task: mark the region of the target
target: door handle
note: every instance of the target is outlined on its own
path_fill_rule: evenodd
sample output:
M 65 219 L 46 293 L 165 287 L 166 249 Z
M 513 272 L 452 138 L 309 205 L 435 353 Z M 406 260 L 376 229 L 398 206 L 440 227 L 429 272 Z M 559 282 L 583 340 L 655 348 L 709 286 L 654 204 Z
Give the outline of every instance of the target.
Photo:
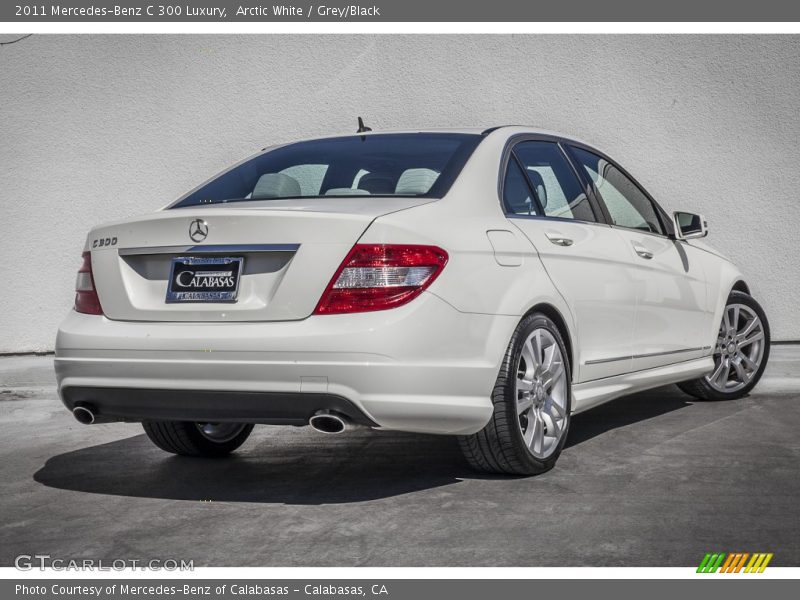
M 573 245 L 573 240 L 562 236 L 557 234 L 545 233 L 546 236 L 550 242 L 556 245 L 566 247 Z
M 641 257 L 648 260 L 653 258 L 653 253 L 647 249 L 639 245 L 635 245 L 633 246 L 636 253 Z

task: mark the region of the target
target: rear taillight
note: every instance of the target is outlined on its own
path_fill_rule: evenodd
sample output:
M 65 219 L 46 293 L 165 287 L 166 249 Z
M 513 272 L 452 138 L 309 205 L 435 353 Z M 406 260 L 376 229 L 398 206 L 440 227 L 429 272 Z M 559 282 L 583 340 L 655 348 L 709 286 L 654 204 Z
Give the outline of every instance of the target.
M 84 252 L 82 256 L 83 261 L 77 275 L 76 283 L 75 310 L 81 313 L 96 315 L 103 315 L 102 309 L 94 284 L 92 269 L 91 256 L 91 252 Z
M 386 245 L 356 244 L 346 257 L 326 289 L 316 309 L 314 314 L 339 314 L 383 310 L 403 305 L 417 296 L 438 277 L 448 260 L 448 254 L 439 247 L 418 245 Z

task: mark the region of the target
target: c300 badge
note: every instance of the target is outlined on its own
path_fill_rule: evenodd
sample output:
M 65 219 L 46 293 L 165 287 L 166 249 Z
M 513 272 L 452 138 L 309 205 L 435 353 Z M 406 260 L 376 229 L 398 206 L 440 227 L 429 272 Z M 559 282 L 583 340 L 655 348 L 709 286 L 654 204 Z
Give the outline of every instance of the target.
M 110 237 L 95 239 L 92 243 L 92 248 L 98 248 L 110 246 L 113 246 L 117 244 L 118 239 L 115 235 L 114 237 Z

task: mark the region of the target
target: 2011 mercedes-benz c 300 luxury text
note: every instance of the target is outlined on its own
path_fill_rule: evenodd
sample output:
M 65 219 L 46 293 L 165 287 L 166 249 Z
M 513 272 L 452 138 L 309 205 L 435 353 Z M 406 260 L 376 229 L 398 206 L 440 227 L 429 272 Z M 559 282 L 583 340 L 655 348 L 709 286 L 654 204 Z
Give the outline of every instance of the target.
M 335 434 L 353 426 L 457 436 L 468 463 L 480 470 L 521 474 L 541 473 L 554 465 L 564 445 L 572 415 L 627 393 L 672 383 L 700 399 L 733 399 L 747 394 L 759 380 L 769 355 L 769 327 L 764 313 L 738 268 L 705 242 L 705 218 L 685 211 L 668 215 L 626 171 L 602 152 L 569 138 L 520 127 L 501 127 L 488 130 L 370 133 L 316 139 L 269 148 L 227 170 L 157 213 L 95 227 L 88 235 L 78 276 L 75 305 L 58 332 L 55 364 L 61 399 L 80 422 L 136 421 L 163 450 L 184 455 L 221 456 L 239 448 L 256 424 L 310 425 L 317 430 Z

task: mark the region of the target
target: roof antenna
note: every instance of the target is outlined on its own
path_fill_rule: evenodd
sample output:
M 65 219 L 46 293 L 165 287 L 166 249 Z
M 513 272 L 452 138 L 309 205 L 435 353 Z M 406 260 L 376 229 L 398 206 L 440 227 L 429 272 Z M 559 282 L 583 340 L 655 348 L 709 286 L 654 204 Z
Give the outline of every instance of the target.
M 358 116 L 358 128 L 357 133 L 363 133 L 372 131 L 373 130 L 369 127 L 365 126 L 362 117 Z

